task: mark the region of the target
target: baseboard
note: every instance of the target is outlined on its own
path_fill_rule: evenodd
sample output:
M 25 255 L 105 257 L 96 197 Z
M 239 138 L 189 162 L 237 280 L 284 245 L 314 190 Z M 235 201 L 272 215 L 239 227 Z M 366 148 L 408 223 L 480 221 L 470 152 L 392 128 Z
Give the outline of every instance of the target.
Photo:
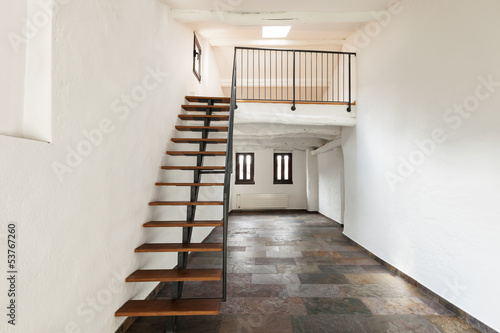
M 483 333 L 500 333 L 466 312 L 447 300 L 443 298 L 426 287 L 414 279 L 398 269 L 377 256 L 365 248 L 354 241 L 344 234 L 353 244 L 361 249 L 372 258 L 388 269 L 393 273 L 404 279 L 406 281 L 419 289 L 423 293 L 434 301 L 440 304 L 452 312 Z

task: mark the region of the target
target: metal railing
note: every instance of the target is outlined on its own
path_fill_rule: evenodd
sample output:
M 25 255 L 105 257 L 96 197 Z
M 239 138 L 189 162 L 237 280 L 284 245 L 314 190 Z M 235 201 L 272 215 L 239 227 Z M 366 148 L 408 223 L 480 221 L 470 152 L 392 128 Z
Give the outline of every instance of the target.
M 222 300 L 226 302 L 227 294 L 227 250 L 228 228 L 228 222 L 230 207 L 230 199 L 231 177 L 233 166 L 233 140 L 234 118 L 234 112 L 237 107 L 236 104 L 236 53 L 233 64 L 233 73 L 231 87 L 231 93 L 229 117 L 226 153 L 223 199 L 223 295 Z
M 236 96 L 238 100 L 292 102 L 292 110 L 296 110 L 296 102 L 325 103 L 344 103 L 348 105 L 347 111 L 351 111 L 352 97 L 352 71 L 353 63 L 352 58 L 356 53 L 321 51 L 255 48 L 241 47 L 235 47 L 235 65 L 233 69 L 237 74 L 232 76 L 236 83 Z

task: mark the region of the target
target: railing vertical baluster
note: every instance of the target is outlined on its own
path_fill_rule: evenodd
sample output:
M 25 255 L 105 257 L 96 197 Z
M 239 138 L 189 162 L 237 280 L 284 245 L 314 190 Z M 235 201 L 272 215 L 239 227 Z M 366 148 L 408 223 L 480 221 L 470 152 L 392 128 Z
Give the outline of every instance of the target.
M 296 53 L 297 52 L 293 51 L 293 104 L 291 108 L 292 112 L 296 110 L 295 101 L 296 103 L 296 94 L 295 90 L 296 86 Z
M 267 68 L 266 63 L 267 65 L 266 56 L 266 50 L 264 50 L 264 83 L 264 99 L 267 99 Z
M 324 101 L 324 92 L 323 94 L 324 86 L 324 55 L 322 52 L 321 57 L 321 79 L 322 77 L 321 84 L 321 101 Z
M 302 53 L 299 53 L 299 100 L 302 100 L 301 93 L 302 93 L 302 89 L 301 85 L 302 81 L 301 82 L 302 72 L 301 66 L 302 64 Z M 294 52 L 294 60 L 295 58 L 295 50 Z M 295 65 L 294 68 L 295 70 Z
M 259 85 L 259 91 L 258 95 L 259 97 L 259 101 L 261 98 L 261 70 L 260 55 L 261 51 L 259 49 L 258 51 L 258 78 L 259 82 L 258 87 Z
M 241 93 L 241 98 L 244 99 L 243 96 L 243 53 L 244 49 L 240 50 L 241 56 L 240 72 L 241 88 L 240 87 Z
M 316 87 L 315 91 L 316 89 L 315 99 L 318 100 L 318 53 L 315 54 L 316 58 L 315 60 L 316 64 L 316 69 L 315 73 L 316 79 Z
M 252 52 L 252 79 L 253 87 L 252 91 L 253 91 L 252 95 L 252 99 L 255 99 L 255 49 L 253 49 Z
M 235 68 L 237 81 L 235 86 L 237 99 L 283 101 L 293 102 L 293 107 L 296 108 L 297 101 L 318 103 L 337 102 L 353 105 L 352 86 L 353 64 L 351 56 L 355 56 L 355 53 L 303 50 L 270 49 L 242 47 L 235 47 L 235 53 L 236 63 Z M 289 66 L 293 66 L 292 71 Z
M 326 74 L 327 78 L 327 102 L 330 102 L 329 95 L 330 82 L 329 77 L 329 54 L 327 54 L 327 62 L 326 60 L 327 66 Z
M 278 82 L 277 84 L 278 76 L 278 51 L 275 51 L 275 81 L 276 89 L 275 96 L 275 100 L 278 100 Z
M 280 73 L 281 75 L 281 100 L 283 100 L 283 51 L 280 51 L 281 59 L 281 69 Z
M 247 59 L 246 63 L 247 81 L 247 85 L 246 94 L 248 100 L 249 98 L 249 60 L 249 51 L 247 48 L 246 53 L 246 57 Z
M 312 56 L 312 52 L 310 52 L 311 56 L 310 58 L 311 58 L 310 64 L 311 70 L 310 72 L 311 76 L 311 80 L 310 78 L 311 83 L 310 87 L 311 89 L 310 100 L 312 103 L 313 99 L 313 79 L 312 75 L 313 65 Z

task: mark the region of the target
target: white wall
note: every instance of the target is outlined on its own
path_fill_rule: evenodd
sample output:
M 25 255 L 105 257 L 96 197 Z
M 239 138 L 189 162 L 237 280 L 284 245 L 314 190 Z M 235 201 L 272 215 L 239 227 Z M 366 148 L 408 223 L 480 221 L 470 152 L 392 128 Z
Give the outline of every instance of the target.
M 311 155 L 312 150 L 306 150 L 306 178 L 307 210 L 311 212 L 318 212 L 319 210 L 318 185 L 319 187 L 318 163 L 318 159 L 317 155 Z
M 343 161 L 341 148 L 335 148 L 333 149 L 321 154 L 317 155 L 318 161 L 318 198 L 319 212 L 324 215 L 342 224 L 342 201 Z
M 156 1 L 111 0 L 104 2 L 93 0 L 73 0 L 61 5 L 53 20 L 52 51 L 52 116 L 53 140 L 50 144 L 4 136 L 0 136 L 0 150 L 4 157 L 0 162 L 1 186 L 0 237 L 4 238 L 8 221 L 17 221 L 19 230 L 18 249 L 19 265 L 18 304 L 18 324 L 14 327 L 1 320 L 0 327 L 1 332 L 113 332 L 124 319 L 115 319 L 114 312 L 129 298 L 141 299 L 147 295 L 155 284 L 125 284 L 125 276 L 142 267 L 173 267 L 176 255 L 134 255 L 134 248 L 146 241 L 180 242 L 180 229 L 164 231 L 157 235 L 154 230 L 143 231 L 142 224 L 169 208 L 149 208 L 147 202 L 158 199 L 153 186 L 158 177 L 162 159 L 185 94 L 221 94 L 217 75 L 210 79 L 208 72 L 204 72 L 203 85 L 199 84 L 192 72 L 192 31 L 174 22 L 165 6 Z M 85 152 L 84 157 L 68 156 L 71 149 Z M 84 131 L 93 132 L 95 144 L 89 144 Z M 157 70 L 169 74 L 157 76 L 156 83 L 149 72 Z M 131 93 L 139 96 L 135 103 L 125 101 Z M 101 139 L 97 132 L 98 127 L 107 131 Z M 0 290 L 6 290 L 6 279 L 1 279 Z M 204 42 L 205 55 L 212 55 Z M 54 166 L 58 167 L 60 177 L 55 173 Z M 145 99 L 138 98 L 146 91 Z M 194 238 L 201 240 L 203 233 Z M 145 83 L 151 90 L 144 90 Z M 204 62 L 204 70 L 210 67 Z
M 27 1 L 3 1 L 0 5 L 0 34 L 2 37 L 0 40 L 0 73 L 3 73 L 0 77 L 0 134 L 22 136 L 23 120 L 24 77 L 25 70 L 26 54 L 25 42 L 23 42 L 22 33 L 23 23 L 21 18 L 27 16 Z
M 273 173 L 274 149 L 264 149 L 251 151 L 239 150 L 235 152 L 254 152 L 255 163 L 254 170 L 254 175 L 255 185 L 235 185 L 235 170 L 233 174 L 231 194 L 232 200 L 232 209 L 238 209 L 236 198 L 237 194 L 248 193 L 268 194 L 269 193 L 285 193 L 289 195 L 289 209 L 307 209 L 306 180 L 306 160 L 305 151 L 293 150 L 292 170 L 293 174 L 293 184 L 273 184 Z
M 498 237 L 500 233 L 499 214 L 500 156 L 497 152 L 500 141 L 500 114 L 497 109 L 500 104 L 500 45 L 498 41 L 500 2 L 493 0 L 466 2 L 423 0 L 403 3 L 402 13 L 393 16 L 391 22 L 370 31 L 382 31 L 358 49 L 358 124 L 355 129 L 347 128 L 343 131 L 346 183 L 345 233 L 352 239 L 438 294 L 495 329 L 500 331 L 500 322 L 496 302 L 500 295 L 498 280 L 500 269 L 496 263 L 500 248 Z M 490 78 L 496 83 L 484 85 Z

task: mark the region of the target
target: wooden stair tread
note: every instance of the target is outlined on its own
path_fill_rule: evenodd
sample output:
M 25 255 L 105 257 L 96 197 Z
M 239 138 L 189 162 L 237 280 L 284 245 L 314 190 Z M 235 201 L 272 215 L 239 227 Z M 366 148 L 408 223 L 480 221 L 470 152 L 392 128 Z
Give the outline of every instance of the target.
M 185 221 L 151 221 L 143 224 L 143 227 L 151 228 L 152 227 L 216 227 L 221 226 L 223 225 L 223 221 L 219 220 L 220 221 L 195 221 L 191 222 Z
M 182 114 L 178 116 L 180 117 L 179 118 L 183 120 L 192 120 L 196 121 L 199 120 L 204 121 L 202 120 L 222 121 L 228 121 L 230 116 L 226 115 L 196 115 Z
M 227 152 L 223 151 L 167 151 L 166 153 L 169 155 L 175 156 L 176 155 L 184 155 L 188 156 L 193 155 L 197 155 L 216 156 L 225 156 Z
M 138 270 L 131 274 L 126 280 L 126 282 L 167 282 L 190 281 L 220 281 L 222 277 L 222 269 L 171 269 L 167 270 Z
M 212 132 L 226 132 L 228 131 L 228 127 L 216 126 L 175 126 L 175 128 L 179 131 L 201 131 L 206 130 Z
M 185 96 L 185 98 L 188 102 L 199 103 L 208 103 L 209 99 L 215 103 L 219 103 L 228 104 L 230 103 L 230 98 L 228 97 L 213 97 L 207 96 L 209 97 L 203 96 Z
M 193 105 L 182 105 L 183 110 L 188 111 L 198 111 L 205 112 L 209 110 L 213 112 L 229 112 L 230 110 L 230 106 L 228 105 L 218 105 L 214 106 L 210 105 L 195 105 L 191 104 Z
M 197 315 L 215 315 L 219 314 L 221 303 L 221 299 L 191 299 L 187 300 L 180 299 L 182 300 L 131 300 L 126 302 L 115 314 L 116 317 L 127 316 L 131 317 L 158 316 L 174 316 Z
M 178 243 L 147 243 L 142 245 L 135 249 L 135 253 L 148 252 L 221 252 L 223 248 L 223 244 L 219 243 L 192 243 L 188 244 Z
M 198 138 L 173 138 L 170 140 L 176 143 L 212 143 L 216 144 L 220 143 L 224 144 L 227 143 L 227 139 L 212 139 L 206 138 L 208 139 Z
M 159 186 L 224 186 L 224 183 L 157 183 L 154 185 Z
M 201 167 L 195 166 L 162 166 L 161 169 L 166 170 L 225 170 L 225 167 L 223 166 L 199 166 Z
M 197 206 L 199 205 L 204 206 L 223 205 L 223 201 L 199 201 L 195 202 L 183 201 L 157 201 L 155 202 L 150 202 L 149 205 L 152 206 L 184 206 L 182 205 L 191 206 Z

